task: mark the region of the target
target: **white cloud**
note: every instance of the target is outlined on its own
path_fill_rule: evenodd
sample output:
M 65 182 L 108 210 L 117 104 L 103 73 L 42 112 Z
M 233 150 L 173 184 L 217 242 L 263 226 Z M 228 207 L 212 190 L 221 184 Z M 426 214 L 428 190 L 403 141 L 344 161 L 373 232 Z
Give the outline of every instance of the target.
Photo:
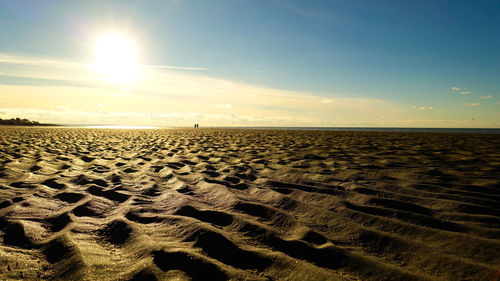
M 460 93 L 460 94 L 464 95 L 468 95 L 472 92 L 468 91 L 463 91 L 461 92 Z
M 472 107 L 474 106 L 478 106 L 481 104 L 479 103 L 464 103 L 464 105 Z
M 258 114 L 230 114 L 170 111 L 162 113 L 158 112 L 114 111 L 81 111 L 75 110 L 65 111 L 45 109 L 29 108 L 0 108 L 0 114 L 2 118 L 7 119 L 20 116 L 27 119 L 40 121 L 46 123 L 57 123 L 52 120 L 65 120 L 64 124 L 96 124 L 119 125 L 128 125 L 132 124 L 137 125 L 172 126 L 184 126 L 196 122 L 208 125 L 223 126 L 250 126 L 270 124 L 272 126 L 296 124 L 312 124 L 322 121 L 315 116 L 296 116 L 292 114 L 269 116 Z
M 321 100 L 321 103 L 331 103 L 334 101 L 331 99 L 325 99 Z
M 424 111 L 432 111 L 433 109 L 433 107 L 432 106 L 424 107 L 426 106 L 423 106 L 419 107 L 419 110 Z
M 458 91 L 463 90 L 459 87 L 453 86 L 455 87 L 451 87 L 451 90 L 456 91 Z
M 493 97 L 490 95 L 486 95 L 488 96 L 481 96 L 480 99 L 489 99 Z

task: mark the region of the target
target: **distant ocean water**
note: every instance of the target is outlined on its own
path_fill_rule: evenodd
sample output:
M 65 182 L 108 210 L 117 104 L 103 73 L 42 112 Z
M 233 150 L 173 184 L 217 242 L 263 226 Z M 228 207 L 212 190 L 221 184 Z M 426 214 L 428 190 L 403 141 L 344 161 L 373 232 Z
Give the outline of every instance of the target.
M 236 128 L 255 129 L 278 130 L 308 130 L 331 131 L 355 131 L 378 132 L 430 132 L 453 133 L 500 133 L 500 129 L 490 128 L 407 128 L 385 127 L 233 127 Z
M 199 128 L 229 129 L 245 129 L 268 130 L 302 130 L 325 131 L 344 131 L 367 132 L 424 132 L 447 133 L 477 133 L 500 134 L 500 128 L 408 128 L 386 127 L 223 127 L 211 126 L 203 127 L 203 126 Z M 82 128 L 92 128 L 115 129 L 162 129 L 185 128 L 192 128 L 192 127 L 162 126 L 137 126 L 115 125 L 63 125 L 63 127 Z

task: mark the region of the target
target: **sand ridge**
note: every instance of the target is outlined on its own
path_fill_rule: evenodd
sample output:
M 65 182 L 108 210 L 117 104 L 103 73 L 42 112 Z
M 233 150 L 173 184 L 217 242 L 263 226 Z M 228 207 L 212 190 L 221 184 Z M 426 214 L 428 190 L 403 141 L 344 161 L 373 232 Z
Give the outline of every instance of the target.
M 270 280 L 492 280 L 500 263 L 500 134 L 411 133 L 245 130 L 231 129 L 116 130 L 61 128 L 0 128 L 0 279 L 145 280 Z

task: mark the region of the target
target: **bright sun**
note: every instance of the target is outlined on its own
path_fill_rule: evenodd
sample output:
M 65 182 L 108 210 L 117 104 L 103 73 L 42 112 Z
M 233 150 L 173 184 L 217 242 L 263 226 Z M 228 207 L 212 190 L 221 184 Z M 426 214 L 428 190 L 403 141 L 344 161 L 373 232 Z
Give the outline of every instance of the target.
M 95 50 L 95 62 L 94 66 L 96 71 L 103 76 L 104 79 L 115 83 L 130 83 L 137 79 L 140 72 L 139 66 L 137 63 L 137 55 L 135 47 L 130 40 L 123 36 L 115 34 L 104 36 L 98 40 Z

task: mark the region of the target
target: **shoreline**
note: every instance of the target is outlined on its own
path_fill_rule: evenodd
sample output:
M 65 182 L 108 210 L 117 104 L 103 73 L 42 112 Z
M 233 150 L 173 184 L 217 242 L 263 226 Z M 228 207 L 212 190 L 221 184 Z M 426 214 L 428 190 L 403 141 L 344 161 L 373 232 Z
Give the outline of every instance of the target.
M 320 131 L 371 132 L 383 132 L 434 133 L 473 133 L 496 134 L 500 134 L 500 128 L 433 128 L 411 127 L 251 127 L 211 126 L 196 128 L 189 126 L 161 126 L 139 125 L 84 125 L 62 124 L 50 124 L 28 125 L 6 125 L 0 124 L 0 127 L 53 127 L 68 128 L 91 129 L 193 129 L 238 130 L 263 130 L 267 131 L 271 130 L 284 131 Z

